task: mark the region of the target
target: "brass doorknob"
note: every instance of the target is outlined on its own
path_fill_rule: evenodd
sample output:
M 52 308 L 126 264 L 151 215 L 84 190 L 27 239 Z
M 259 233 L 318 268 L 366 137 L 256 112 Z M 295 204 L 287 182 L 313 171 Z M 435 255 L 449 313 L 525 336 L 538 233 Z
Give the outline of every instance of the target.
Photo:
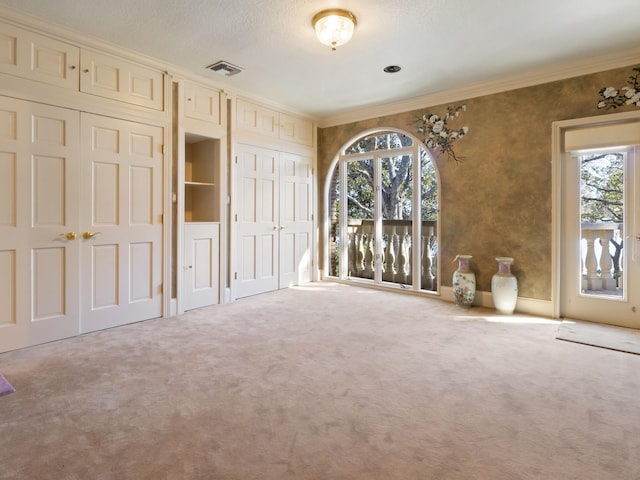
M 71 232 L 64 233 L 59 235 L 61 237 L 63 237 L 67 239 L 68 240 L 74 240 L 77 238 L 77 234 L 75 232 L 71 231 Z
M 101 233 L 102 232 L 97 232 L 93 233 L 88 231 L 85 231 L 82 235 L 84 239 L 91 239 L 97 235 Z

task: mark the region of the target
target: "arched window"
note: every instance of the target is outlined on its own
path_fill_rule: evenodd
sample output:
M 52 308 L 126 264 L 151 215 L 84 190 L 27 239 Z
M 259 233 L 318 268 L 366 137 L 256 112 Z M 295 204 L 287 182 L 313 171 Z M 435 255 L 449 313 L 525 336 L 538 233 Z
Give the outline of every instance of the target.
M 366 134 L 349 145 L 340 153 L 331 176 L 328 195 L 329 234 L 328 245 L 328 275 L 342 279 L 433 292 L 438 291 L 438 191 L 437 172 L 428 152 L 419 141 L 400 131 L 380 131 Z

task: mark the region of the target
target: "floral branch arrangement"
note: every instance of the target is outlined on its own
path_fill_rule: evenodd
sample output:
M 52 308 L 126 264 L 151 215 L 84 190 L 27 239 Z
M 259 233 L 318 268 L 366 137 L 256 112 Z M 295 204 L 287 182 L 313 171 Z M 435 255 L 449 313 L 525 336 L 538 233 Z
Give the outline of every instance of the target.
M 424 136 L 424 142 L 427 147 L 435 150 L 441 153 L 445 153 L 452 159 L 459 163 L 460 158 L 456 156 L 453 147 L 454 142 L 467 134 L 469 129 L 466 125 L 459 129 L 453 129 L 448 126 L 448 122 L 458 117 L 461 111 L 466 111 L 466 104 L 461 106 L 447 107 L 447 112 L 445 116 L 441 117 L 435 114 L 424 114 L 417 120 L 417 131 Z
M 627 105 L 635 105 L 640 108 L 640 86 L 639 82 L 640 70 L 640 66 L 632 69 L 637 74 L 631 75 L 628 79 L 628 84 L 631 86 L 625 86 L 620 89 L 617 89 L 613 87 L 604 87 L 598 92 L 601 98 L 597 105 L 597 109 L 613 109 Z

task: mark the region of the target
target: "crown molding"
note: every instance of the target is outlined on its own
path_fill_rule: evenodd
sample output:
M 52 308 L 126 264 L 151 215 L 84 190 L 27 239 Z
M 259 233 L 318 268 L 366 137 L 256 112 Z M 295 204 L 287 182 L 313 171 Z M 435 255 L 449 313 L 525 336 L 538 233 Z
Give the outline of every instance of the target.
M 640 46 L 615 53 L 547 66 L 512 75 L 449 90 L 439 92 L 392 103 L 377 105 L 318 119 L 318 127 L 324 128 L 376 118 L 383 116 L 397 114 L 441 104 L 460 101 L 483 96 L 546 83 L 632 65 L 640 62 Z

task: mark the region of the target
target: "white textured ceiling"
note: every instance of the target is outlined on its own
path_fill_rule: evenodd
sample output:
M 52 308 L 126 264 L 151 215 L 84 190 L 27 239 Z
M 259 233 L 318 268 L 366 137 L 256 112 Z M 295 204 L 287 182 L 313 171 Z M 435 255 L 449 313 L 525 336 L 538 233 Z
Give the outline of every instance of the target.
M 211 78 L 222 85 L 253 93 L 322 119 L 371 106 L 385 104 L 459 88 L 570 61 L 582 60 L 640 46 L 640 16 L 638 0 L 107 0 L 0 0 L 0 5 L 135 51 Z M 356 15 L 358 21 L 353 40 L 333 52 L 316 40 L 310 20 L 316 12 L 329 7 L 347 8 Z M 204 70 L 206 66 L 218 60 L 225 60 L 243 68 L 243 72 L 231 78 Z M 383 73 L 383 68 L 391 64 L 403 67 L 398 74 Z

